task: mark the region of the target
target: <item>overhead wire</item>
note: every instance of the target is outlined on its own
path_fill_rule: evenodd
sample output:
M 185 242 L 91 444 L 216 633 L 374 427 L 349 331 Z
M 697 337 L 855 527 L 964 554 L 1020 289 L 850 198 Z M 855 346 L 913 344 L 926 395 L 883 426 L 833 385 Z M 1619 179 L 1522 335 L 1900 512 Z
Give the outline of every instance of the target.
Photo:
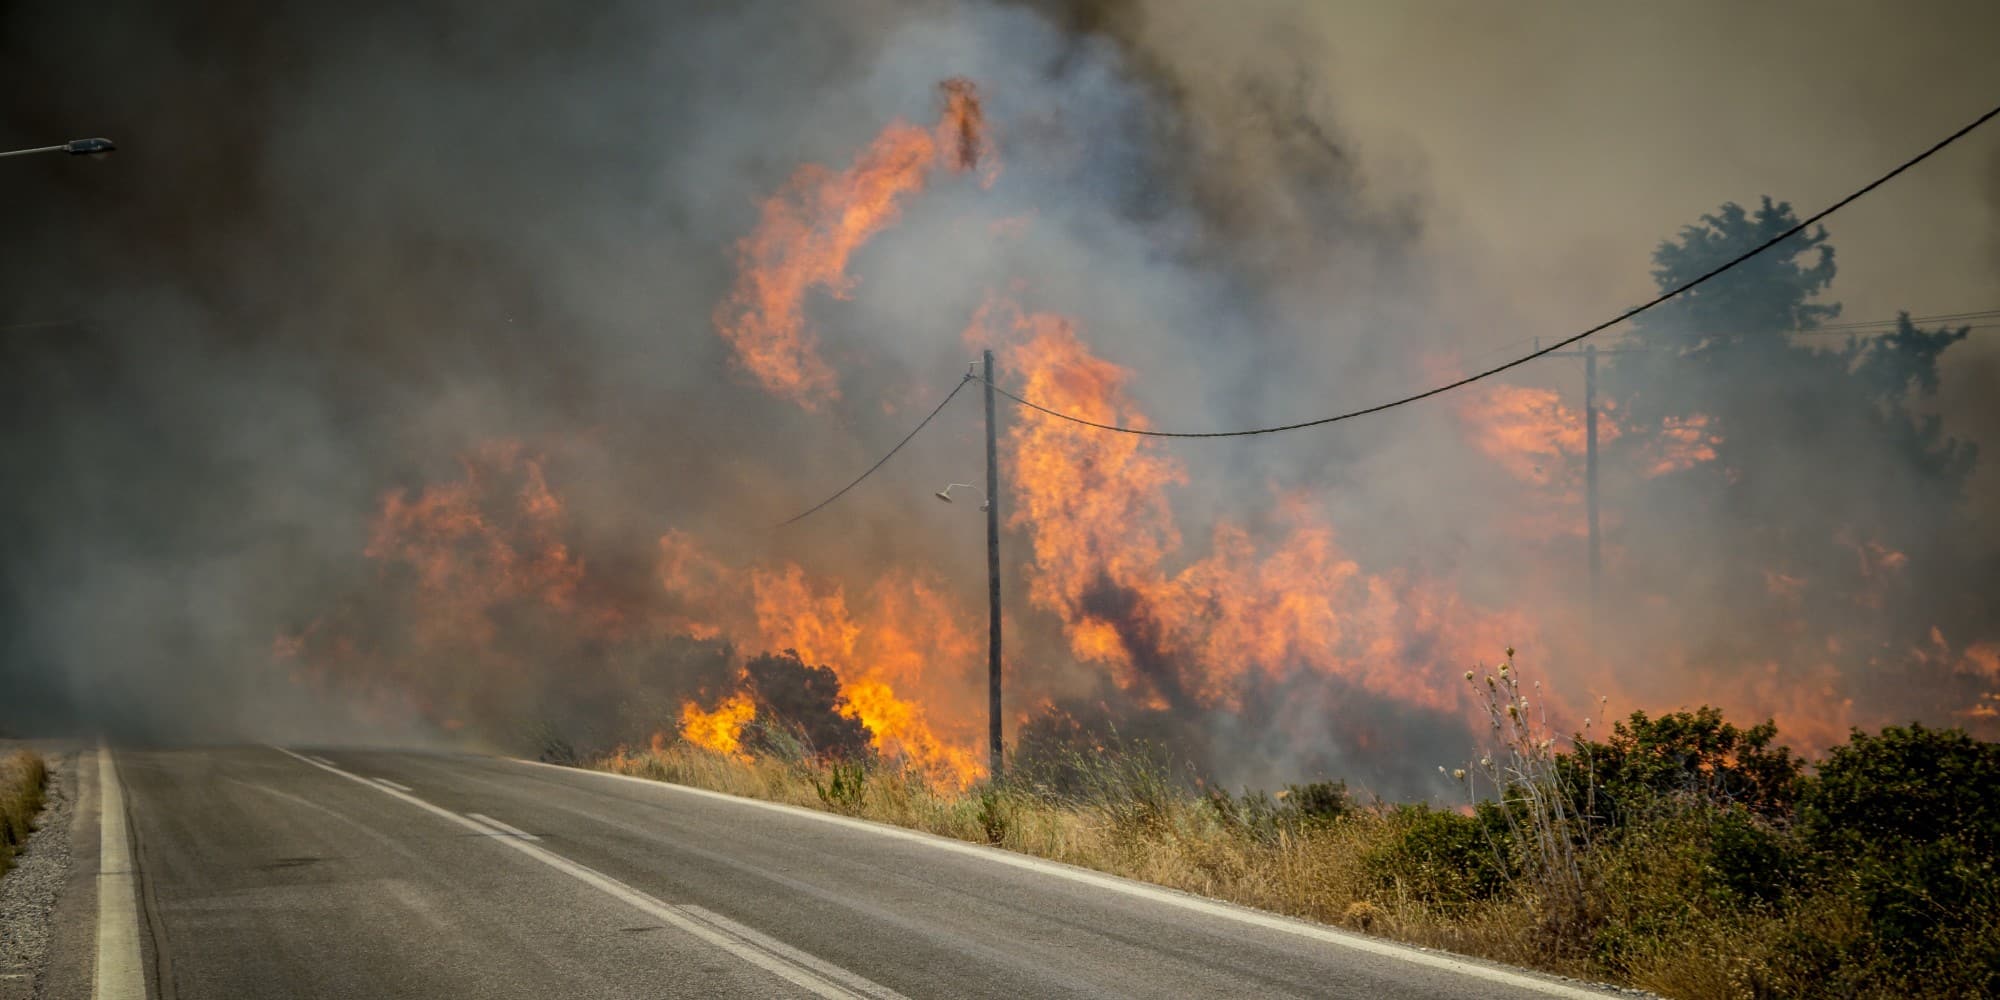
M 1058 411 L 1020 396 L 976 374 L 968 372 L 923 420 L 863 473 L 825 499 L 778 525 L 786 527 L 824 509 L 874 474 L 922 431 L 969 382 L 981 381 L 997 394 L 1019 405 L 1059 419 L 1100 430 L 1152 437 L 1179 438 L 1215 438 L 1255 436 L 1327 425 L 1407 405 L 1480 381 L 1553 353 L 1639 315 L 1708 282 L 1802 232 L 1950 146 L 2000 114 L 2000 105 L 1995 107 L 1869 183 L 1801 221 L 1784 232 L 1682 284 L 1594 326 L 1493 367 L 1432 388 L 1378 404 L 1322 418 L 1289 424 L 1230 431 L 1186 432 L 1148 430 L 1106 424 Z M 1983 318 L 2000 314 L 2000 309 L 1914 318 L 1912 322 Z M 1828 333 L 1882 324 L 1868 323 L 1819 328 Z
M 1053 409 L 1020 396 L 996 384 L 988 382 L 994 391 L 1014 403 L 1059 419 L 1100 430 L 1150 437 L 1175 438 L 1229 438 L 1271 434 L 1332 424 L 1411 404 L 1489 378 L 1560 350 L 1639 315 L 1700 286 L 1801 233 L 1945 149 L 2000 114 L 2000 105 L 1995 107 L 1874 180 L 1773 237 L 1702 274 L 1612 318 L 1526 354 L 1453 381 L 1389 401 L 1317 419 L 1279 425 L 1227 431 L 1181 432 L 1132 428 L 1103 423 Z M 988 381 L 977 375 L 968 375 L 973 379 Z
M 884 465 L 930 423 L 975 376 L 967 373 L 926 417 L 892 448 L 858 477 L 812 507 L 776 525 L 781 528 L 797 522 L 815 513 L 834 502 L 865 480 Z

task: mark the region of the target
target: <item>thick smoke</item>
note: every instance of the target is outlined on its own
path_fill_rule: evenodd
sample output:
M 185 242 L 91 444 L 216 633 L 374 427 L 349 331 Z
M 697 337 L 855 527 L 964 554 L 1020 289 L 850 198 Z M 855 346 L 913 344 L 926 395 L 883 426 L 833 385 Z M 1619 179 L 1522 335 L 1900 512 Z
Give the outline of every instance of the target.
M 12 460 L 0 727 L 103 725 L 163 739 L 523 737 L 532 722 L 599 744 L 672 728 L 684 697 L 712 705 L 730 686 L 729 610 L 686 602 L 661 585 L 662 536 L 699 540 L 699 566 L 795 565 L 857 604 L 887 579 L 940 590 L 953 626 L 977 633 L 984 572 L 979 518 L 927 499 L 943 483 L 977 481 L 983 462 L 975 411 L 962 401 L 880 475 L 814 520 L 772 529 L 868 464 L 949 388 L 973 353 L 962 333 L 997 296 L 1070 319 L 1096 356 L 1130 369 L 1133 407 L 1168 430 L 1314 417 L 1429 383 L 1495 346 L 1572 327 L 1644 294 L 1651 245 L 1724 201 L 1772 193 L 1814 206 L 1967 116 L 1995 90 L 1990 60 L 1860 50 L 1891 36 L 1829 11 L 1824 61 L 1799 62 L 1772 15 L 1718 42 L 1698 29 L 1716 17 L 1468 12 L 1489 31 L 1443 31 L 1440 14 L 1343 14 L 1311 5 L 854 3 L 599 4 L 271 5 L 222 10 L 11 8 L 0 49 L 10 95 L 0 133 L 24 146 L 91 131 L 121 142 L 108 161 L 7 160 L 10 217 L 1 300 Z M 1229 698 L 1200 697 L 1165 623 L 1140 614 L 1130 580 L 1103 579 L 1087 610 L 1122 629 L 1144 684 L 1085 661 L 1033 585 L 1034 524 L 1009 527 L 1010 695 L 1021 712 L 1106 710 L 1228 782 L 1345 775 L 1397 793 L 1470 748 L 1463 716 L 1436 701 L 1462 671 L 1513 642 L 1585 712 L 1603 692 L 1648 709 L 1734 696 L 1743 712 L 1818 707 L 1847 691 L 1748 693 L 1647 679 L 1648 649 L 1581 642 L 1580 542 L 1524 543 L 1516 513 L 1557 503 L 1488 464 L 1451 401 L 1309 435 L 1158 448 L 1188 473 L 1167 491 L 1180 544 L 1162 574 L 1208 558 L 1220 522 L 1268 549 L 1292 538 L 1288 509 L 1304 498 L 1373 588 L 1450 595 L 1363 678 L 1247 663 Z M 845 166 L 889 120 L 934 121 L 940 80 L 977 82 L 1003 167 L 996 183 L 940 179 L 854 257 L 848 298 L 807 303 L 840 402 L 801 409 L 746 378 L 710 320 L 734 281 L 732 250 L 801 162 Z M 1850 318 L 1992 306 L 1991 140 L 1939 167 L 1931 182 L 1983 206 L 1983 216 L 1901 186 L 1834 226 Z M 1958 436 L 1990 441 L 1992 350 L 1973 336 L 1942 359 L 1940 404 Z M 564 583 L 503 586 L 511 560 L 440 529 L 461 486 L 490 534 L 528 539 Z M 978 647 L 960 662 L 926 665 L 925 703 L 951 733 L 981 733 Z M 1679 40 L 1730 64 L 1692 80 L 1591 44 L 1591 35 Z M 387 497 L 431 511 L 409 523 L 444 539 L 399 560 L 374 556 Z M 477 654 L 410 638 L 465 610 L 488 626 Z M 1471 649 L 1443 640 L 1452 620 L 1496 617 L 1523 627 Z M 1963 564 L 1927 585 L 1991 590 L 1991 558 Z M 274 639 L 304 635 L 319 672 L 273 660 Z M 1617 517 L 1630 524 L 1669 499 L 1632 486 Z M 1960 46 L 1982 36 L 1936 15 L 1924 38 Z M 1562 388 L 1576 409 L 1575 376 L 1541 367 L 1527 381 Z M 485 719 L 432 712 L 431 700 L 477 708 Z M 561 511 L 525 500 L 539 476 Z M 424 559 L 450 556 L 457 568 L 425 578 Z

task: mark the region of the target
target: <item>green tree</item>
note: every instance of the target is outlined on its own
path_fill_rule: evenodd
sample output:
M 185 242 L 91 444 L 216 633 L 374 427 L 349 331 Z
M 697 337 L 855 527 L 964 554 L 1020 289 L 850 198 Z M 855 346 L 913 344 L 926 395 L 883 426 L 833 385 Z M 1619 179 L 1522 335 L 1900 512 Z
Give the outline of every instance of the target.
M 1907 684 L 1908 650 L 1929 644 L 1932 625 L 1959 644 L 1992 636 L 1993 622 L 1955 581 L 1980 575 L 1950 539 L 1976 454 L 1971 444 L 1951 439 L 1931 410 L 1939 384 L 1939 357 L 1968 330 L 1920 330 L 1904 316 L 1893 333 L 1844 340 L 1798 336 L 1841 314 L 1839 304 L 1825 299 L 1838 270 L 1827 232 L 1804 231 L 1638 319 L 1628 345 L 1639 350 L 1609 357 L 1603 382 L 1620 435 L 1604 448 L 1606 508 L 1617 512 L 1606 543 L 1630 555 L 1618 586 L 1661 597 L 1684 617 L 1668 625 L 1635 616 L 1629 634 L 1645 628 L 1714 669 L 1832 663 L 1849 678 L 1868 676 L 1876 687 L 1842 692 L 1888 699 L 1900 709 L 1934 710 L 1916 703 L 1931 686 Z M 1790 205 L 1765 198 L 1755 210 L 1728 203 L 1655 249 L 1653 275 L 1662 289 L 1681 285 L 1798 224 Z

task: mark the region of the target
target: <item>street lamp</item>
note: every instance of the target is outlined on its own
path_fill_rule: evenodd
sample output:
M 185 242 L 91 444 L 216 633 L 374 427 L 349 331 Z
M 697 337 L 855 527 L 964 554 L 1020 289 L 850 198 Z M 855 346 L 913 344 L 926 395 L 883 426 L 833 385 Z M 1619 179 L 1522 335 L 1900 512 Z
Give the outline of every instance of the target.
M 985 511 L 990 505 L 990 499 L 986 498 L 984 491 L 970 484 L 951 483 L 943 489 L 932 494 L 945 503 L 955 502 L 949 494 L 952 489 L 959 488 L 972 489 L 982 494 L 982 504 L 980 510 Z
M 109 139 L 99 137 L 73 140 L 63 144 L 1 152 L 0 157 L 7 157 L 27 155 L 39 153 L 64 152 L 73 155 L 102 156 L 116 150 L 115 144 Z

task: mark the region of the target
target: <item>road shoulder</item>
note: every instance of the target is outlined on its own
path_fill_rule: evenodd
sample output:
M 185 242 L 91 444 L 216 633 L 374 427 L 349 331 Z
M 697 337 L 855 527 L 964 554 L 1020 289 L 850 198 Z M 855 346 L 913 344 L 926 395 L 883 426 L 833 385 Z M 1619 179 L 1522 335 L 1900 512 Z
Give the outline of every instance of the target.
M 71 863 L 72 829 L 78 795 L 77 753 L 33 747 L 44 756 L 49 772 L 43 807 L 36 819 L 36 828 L 4 877 L 0 877 L 0 1000 L 27 1000 L 35 995 L 35 987 L 49 958 L 53 914 L 64 889 Z

